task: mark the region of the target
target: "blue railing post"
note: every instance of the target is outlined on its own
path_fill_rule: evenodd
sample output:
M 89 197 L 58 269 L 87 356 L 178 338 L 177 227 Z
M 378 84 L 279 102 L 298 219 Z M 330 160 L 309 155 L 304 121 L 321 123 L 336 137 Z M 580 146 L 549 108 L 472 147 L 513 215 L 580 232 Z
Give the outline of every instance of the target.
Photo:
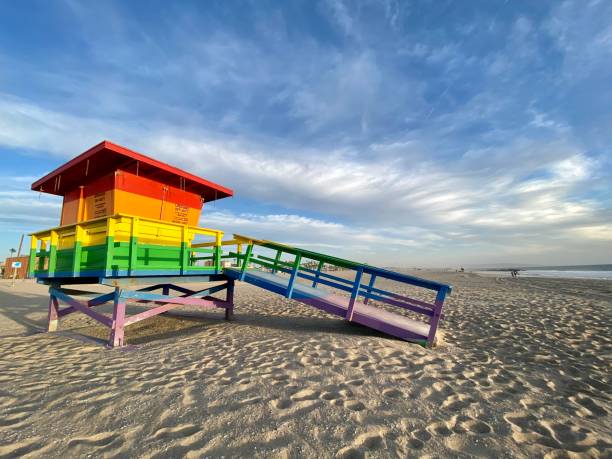
M 371 292 L 374 285 L 376 278 L 376 276 L 373 272 L 372 274 L 371 272 L 370 277 L 371 275 L 369 283 L 366 289 L 367 293 L 366 297 L 365 295 L 364 298 L 364 304 L 367 304 L 369 300 L 369 298 L 367 295 L 369 295 Z
M 427 340 L 428 345 L 432 346 L 434 341 L 437 329 L 438 324 L 441 314 L 443 305 L 448 289 L 447 287 L 441 287 L 436 296 L 435 302 L 434 303 L 435 307 L 433 313 L 430 324 L 430 328 Z
M 297 273 L 298 273 L 301 261 L 301 253 L 296 253 L 295 260 L 293 265 L 286 293 L 286 297 L 290 299 L 292 297 L 295 281 L 297 277 Z
M 353 315 L 354 306 L 358 296 L 359 291 L 361 284 L 361 280 L 363 273 L 363 267 L 360 267 L 357 272 L 354 283 L 353 290 L 352 290 L 347 311 L 346 318 L 348 321 L 352 321 Z
M 316 288 L 318 281 L 320 277 L 321 271 L 324 265 L 324 261 L 322 259 L 318 264 L 316 273 L 315 274 L 315 279 L 312 284 L 312 288 Z
M 246 275 L 246 272 L 248 268 L 248 264 L 249 264 L 253 249 L 253 243 L 252 243 L 248 245 L 242 267 L 241 271 L 240 280 L 241 281 L 243 281 Z

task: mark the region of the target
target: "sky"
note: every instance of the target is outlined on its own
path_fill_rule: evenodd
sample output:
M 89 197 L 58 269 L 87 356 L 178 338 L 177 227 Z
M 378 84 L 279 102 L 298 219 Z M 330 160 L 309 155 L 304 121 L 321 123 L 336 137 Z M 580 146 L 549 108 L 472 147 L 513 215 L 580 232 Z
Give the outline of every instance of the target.
M 0 259 L 19 244 L 19 235 L 59 225 L 61 199 L 29 191 L 32 182 L 105 138 L 234 189 L 235 197 L 205 204 L 200 225 L 277 241 L 383 266 L 453 267 L 497 263 L 550 265 L 612 263 L 612 1 L 431 0 L 425 1 L 366 0 L 169 2 L 165 1 L 35 1 L 3 2 L 0 29 Z

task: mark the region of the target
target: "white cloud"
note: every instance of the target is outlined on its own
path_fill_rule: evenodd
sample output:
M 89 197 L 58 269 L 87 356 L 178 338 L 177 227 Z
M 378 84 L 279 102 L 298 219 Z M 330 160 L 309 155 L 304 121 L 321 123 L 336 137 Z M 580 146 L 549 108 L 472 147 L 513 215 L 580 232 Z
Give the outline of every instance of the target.
M 415 249 L 422 250 L 427 247 L 433 247 L 445 239 L 422 228 L 414 227 L 374 227 L 344 224 L 292 214 L 269 214 L 235 213 L 228 211 L 213 211 L 205 209 L 201 218 L 201 225 L 208 227 L 215 227 L 226 231 L 225 239 L 230 239 L 233 233 L 274 241 L 325 253 L 366 262 L 384 264 L 406 265 L 406 252 Z
M 70 157 L 99 141 L 109 132 L 119 137 L 111 139 L 171 162 L 238 190 L 236 200 L 243 196 L 264 202 L 271 202 L 290 208 L 323 213 L 363 224 L 374 220 L 383 225 L 403 225 L 417 221 L 419 226 L 434 228 L 451 222 L 478 231 L 487 226 L 532 227 L 537 231 L 544 224 L 564 222 L 570 224 L 596 216 L 596 206 L 590 201 L 572 196 L 575 188 L 587 184 L 596 164 L 576 148 L 567 144 L 549 145 L 519 141 L 502 149 L 471 150 L 462 160 L 443 167 L 435 158 L 404 164 L 395 159 L 369 163 L 352 155 L 352 150 L 331 152 L 313 149 L 294 150 L 289 154 L 256 143 L 215 138 L 173 127 L 142 129 L 119 127 L 108 120 L 76 117 L 43 109 L 24 101 L 0 97 L 0 124 L 4 127 L 0 143 L 11 146 L 44 150 Z M 540 170 L 542 178 L 524 180 L 521 176 Z
M 606 225 L 599 225 L 579 227 L 570 229 L 569 232 L 572 236 L 576 237 L 583 238 L 606 241 L 612 241 L 612 224 L 608 224 Z
M 253 40 L 228 27 L 202 27 L 192 14 L 172 16 L 162 36 L 153 36 L 147 26 L 106 3 L 85 9 L 77 2 L 67 2 L 92 62 L 108 70 L 101 76 L 66 56 L 61 71 L 53 73 L 52 66 L 0 57 L 2 68 L 37 76 L 38 94 L 48 95 L 33 101 L 0 93 L 0 145 L 52 154 L 63 160 L 106 138 L 180 166 L 237 190 L 235 201 L 244 198 L 285 210 L 267 215 L 207 213 L 218 224 L 256 231 L 321 247 L 342 247 L 338 240 L 321 242 L 326 232 L 367 253 L 373 247 L 388 247 L 389 253 L 418 254 L 422 244 L 439 259 L 438 247 L 457 257 L 471 251 L 520 254 L 560 245 L 550 243 L 574 235 L 573 245 L 595 253 L 597 235 L 605 234 L 610 221 L 609 160 L 600 158 L 609 153 L 609 114 L 598 123 L 598 137 L 575 125 L 581 114 L 558 107 L 575 104 L 583 92 L 567 93 L 579 83 L 610 75 L 611 32 L 606 1 L 587 8 L 578 1 L 554 4 L 551 17 L 543 24 L 537 15 L 509 19 L 493 14 L 462 25 L 458 41 L 437 30 L 405 30 L 405 6 L 388 0 L 380 8 L 335 0 L 319 8 L 341 33 L 334 37 L 348 46 L 313 39 L 298 40 L 283 10 L 269 17 L 257 14 L 257 31 L 270 30 Z M 10 210 L 11 225 L 25 225 L 30 204 L 41 218 L 52 219 L 52 212 L 9 190 L 0 199 Z M 25 190 L 31 177 L 13 178 L 14 190 Z M 603 154 L 591 146 L 595 136 L 606 149 Z M 490 39 L 490 46 L 473 46 L 472 39 Z M 606 105 L 606 91 L 595 91 L 597 100 Z M 102 36 L 94 31 L 101 21 L 108 26 Z M 558 55 L 544 45 L 553 37 Z M 319 221 L 301 214 L 323 216 Z M 505 40 L 494 39 L 503 32 Z

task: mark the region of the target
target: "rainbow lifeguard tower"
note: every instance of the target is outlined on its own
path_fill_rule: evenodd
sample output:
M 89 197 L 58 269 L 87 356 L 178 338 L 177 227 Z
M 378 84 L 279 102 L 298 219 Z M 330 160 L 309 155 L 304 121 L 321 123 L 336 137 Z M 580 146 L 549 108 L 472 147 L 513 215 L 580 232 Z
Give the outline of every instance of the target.
M 452 289 L 447 285 L 275 242 L 234 234 L 232 239 L 224 240 L 222 231 L 197 226 L 203 206 L 208 202 L 232 196 L 232 190 L 113 143 L 103 141 L 32 184 L 32 190 L 63 196 L 60 226 L 31 234 L 30 273 L 41 283 L 49 285 L 48 331 L 56 331 L 61 317 L 74 312 L 82 312 L 110 329 L 109 347 L 123 346 L 125 327 L 182 305 L 224 310 L 226 320 L 233 318 L 234 281 L 243 281 L 399 338 L 433 345 L 445 297 Z M 432 291 L 429 300 L 416 299 L 374 286 L 378 278 Z M 101 284 L 113 289 L 102 294 L 70 288 L 82 284 Z M 131 316 L 126 315 L 127 302 L 152 307 Z M 97 312 L 93 307 L 111 302 L 113 306 L 112 317 Z M 214 282 L 214 286 L 201 290 L 193 290 L 180 284 Z M 354 275 L 347 278 L 328 272 L 330 267 L 354 271 Z M 375 305 L 372 301 L 410 311 L 416 318 Z M 219 292 L 225 292 L 224 298 L 211 296 Z M 76 296 L 94 296 L 86 301 Z M 60 303 L 68 305 L 60 310 Z

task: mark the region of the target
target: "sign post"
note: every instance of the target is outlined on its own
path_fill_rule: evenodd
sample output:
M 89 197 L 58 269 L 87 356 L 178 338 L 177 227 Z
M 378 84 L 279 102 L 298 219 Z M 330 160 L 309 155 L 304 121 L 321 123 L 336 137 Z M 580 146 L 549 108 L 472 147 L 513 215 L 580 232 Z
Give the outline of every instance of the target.
M 13 261 L 11 264 L 12 269 L 13 267 L 13 273 L 11 286 L 13 286 L 15 285 L 15 281 L 17 274 L 17 269 L 21 268 L 22 267 L 22 263 L 19 261 Z
M 12 288 L 15 284 L 15 280 L 17 275 L 17 269 L 21 268 L 23 264 L 19 261 L 13 261 L 12 263 L 13 273 L 11 285 Z M 22 246 L 24 238 L 24 234 L 22 234 L 20 238 L 19 247 L 17 253 L 17 257 L 20 257 L 21 253 Z

